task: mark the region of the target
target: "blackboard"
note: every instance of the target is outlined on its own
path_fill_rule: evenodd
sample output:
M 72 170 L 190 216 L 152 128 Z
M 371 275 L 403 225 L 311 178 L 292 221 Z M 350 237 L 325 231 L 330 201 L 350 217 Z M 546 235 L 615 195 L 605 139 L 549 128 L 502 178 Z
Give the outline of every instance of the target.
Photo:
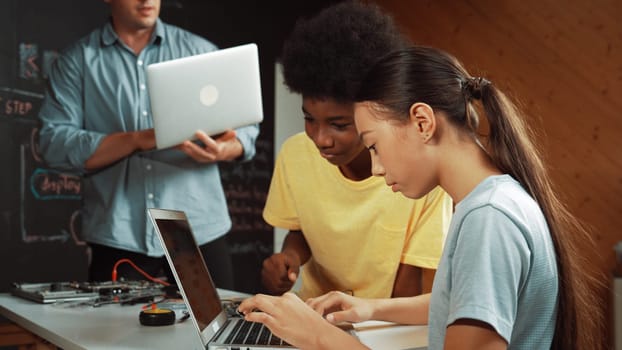
M 8 291 L 12 282 L 43 282 L 87 279 L 88 250 L 80 235 L 81 178 L 74 174 L 57 171 L 46 166 L 37 153 L 37 115 L 42 100 L 49 68 L 59 51 L 104 22 L 108 15 L 108 6 L 102 1 L 66 0 L 2 0 L 0 4 L 0 262 L 3 272 L 0 276 L 0 292 Z M 222 48 L 253 42 L 259 46 L 264 112 L 264 119 L 257 144 L 257 155 L 252 162 L 224 164 L 220 167 L 234 228 L 227 237 L 233 254 L 236 289 L 251 293 L 260 291 L 259 276 L 262 260 L 273 252 L 273 230 L 262 220 L 261 213 L 269 185 L 273 164 L 274 64 L 283 40 L 299 16 L 310 14 L 335 1 L 285 2 L 174 0 L 162 0 L 161 19 L 205 37 Z
M 85 280 L 88 261 L 86 245 L 80 238 L 80 216 L 81 178 L 75 174 L 57 171 L 46 166 L 38 155 L 37 138 L 38 123 L 36 117 L 42 101 L 48 71 L 59 50 L 89 31 L 93 24 L 105 20 L 105 5 L 101 2 L 58 1 L 59 2 L 5 0 L 0 3 L 0 163 L 0 262 L 4 267 L 0 280 L 0 291 L 8 290 L 11 282 L 32 281 Z

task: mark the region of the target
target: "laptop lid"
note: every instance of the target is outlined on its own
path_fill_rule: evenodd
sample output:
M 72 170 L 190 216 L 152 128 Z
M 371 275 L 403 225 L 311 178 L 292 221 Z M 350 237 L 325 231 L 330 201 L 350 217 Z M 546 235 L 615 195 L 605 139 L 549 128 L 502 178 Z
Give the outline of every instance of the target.
M 196 130 L 203 130 L 209 135 L 214 135 L 227 130 L 261 122 L 263 117 L 258 51 L 256 44 L 251 43 L 206 53 L 152 64 L 147 67 L 147 86 L 149 93 L 157 148 L 161 149 L 176 145 L 186 140 L 193 140 Z
M 200 250 L 195 240 L 187 218 L 184 212 L 160 209 L 148 209 L 148 213 L 163 246 L 165 254 L 177 283 L 180 292 L 185 301 L 193 323 L 200 335 L 202 343 L 205 347 L 208 343 L 226 322 L 227 316 L 205 263 Z
M 212 349 L 222 350 L 227 349 L 267 350 L 289 348 L 294 348 L 271 333 L 269 329 L 260 324 L 246 321 L 239 317 L 228 317 L 227 311 L 223 307 L 216 288 L 211 278 L 184 212 L 164 209 L 148 209 L 149 215 L 164 249 L 165 254 L 185 303 L 191 316 L 192 321 L 199 334 L 203 345 Z

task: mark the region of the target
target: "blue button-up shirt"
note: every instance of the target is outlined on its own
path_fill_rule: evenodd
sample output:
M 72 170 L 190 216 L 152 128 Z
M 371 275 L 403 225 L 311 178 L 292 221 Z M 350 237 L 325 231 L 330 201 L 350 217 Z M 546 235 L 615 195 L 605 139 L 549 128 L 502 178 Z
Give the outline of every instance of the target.
M 203 38 L 158 20 L 149 44 L 137 55 L 119 39 L 109 22 L 66 49 L 56 61 L 50 73 L 49 87 L 39 115 L 42 124 L 39 137 L 41 153 L 50 166 L 84 174 L 82 232 L 85 241 L 160 257 L 164 252 L 149 220 L 146 209 L 152 207 L 182 210 L 186 212 L 199 244 L 204 244 L 225 234 L 232 226 L 217 164 L 199 164 L 179 150 L 172 149 L 136 153 L 109 166 L 92 173 L 85 172 L 84 165 L 106 135 L 117 132 L 125 132 L 153 128 L 146 84 L 146 66 L 154 63 L 216 50 L 216 46 Z M 236 129 L 237 135 L 244 149 L 243 161 L 252 158 L 255 153 L 255 141 L 259 132 L 258 125 Z

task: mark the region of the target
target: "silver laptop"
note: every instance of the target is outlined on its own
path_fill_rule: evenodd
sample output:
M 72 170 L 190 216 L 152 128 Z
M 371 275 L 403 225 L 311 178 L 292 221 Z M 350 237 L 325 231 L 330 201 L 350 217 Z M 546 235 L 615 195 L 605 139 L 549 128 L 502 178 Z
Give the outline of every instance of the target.
M 161 149 L 176 145 L 186 140 L 193 140 L 196 130 L 202 130 L 209 135 L 215 135 L 227 130 L 261 122 L 263 117 L 258 51 L 256 44 L 252 43 L 198 55 L 152 64 L 147 67 L 147 86 L 149 93 L 157 148 Z
M 199 333 L 203 345 L 209 349 L 234 349 L 257 350 L 293 348 L 274 335 L 263 325 L 246 321 L 242 318 L 229 315 L 224 309 L 204 261 L 200 250 L 196 242 L 187 218 L 184 212 L 160 209 L 148 209 L 149 215 L 164 249 L 166 257 L 187 307 L 195 327 Z

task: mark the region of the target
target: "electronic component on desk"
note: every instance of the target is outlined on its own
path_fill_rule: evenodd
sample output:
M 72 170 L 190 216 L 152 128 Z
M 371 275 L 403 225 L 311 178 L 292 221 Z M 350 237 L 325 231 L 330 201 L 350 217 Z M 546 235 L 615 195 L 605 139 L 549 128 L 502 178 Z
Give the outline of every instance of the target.
M 141 300 L 138 302 L 143 302 L 151 297 L 164 294 L 162 285 L 153 282 L 145 281 L 105 281 L 103 282 L 63 282 L 41 283 L 13 283 L 11 294 L 27 299 L 44 304 L 75 301 L 97 301 L 97 305 L 109 303 L 129 303 L 133 300 Z
M 79 301 L 88 301 L 97 299 L 99 296 L 99 292 L 87 291 L 76 288 L 76 282 L 55 282 L 53 283 L 13 283 L 11 292 L 13 295 L 44 304 L 60 302 Z
M 111 295 L 128 293 L 131 294 L 152 294 L 154 291 L 161 295 L 162 291 L 163 285 L 152 282 L 140 280 L 142 281 L 114 281 L 92 282 L 82 282 L 77 284 L 77 288 L 90 292 L 97 292 L 101 295 Z

